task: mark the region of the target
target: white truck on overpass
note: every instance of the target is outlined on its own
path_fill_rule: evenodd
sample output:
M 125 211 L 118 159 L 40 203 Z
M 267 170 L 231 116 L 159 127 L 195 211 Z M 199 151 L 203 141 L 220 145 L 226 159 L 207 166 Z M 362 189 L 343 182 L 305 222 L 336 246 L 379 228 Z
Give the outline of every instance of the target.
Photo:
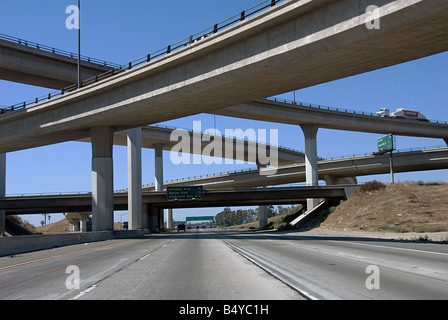
M 390 112 L 388 108 L 381 108 L 376 114 L 376 116 L 383 117 L 400 118 L 417 120 L 424 121 L 428 121 L 428 120 L 421 112 L 417 111 L 400 108 L 391 113 Z

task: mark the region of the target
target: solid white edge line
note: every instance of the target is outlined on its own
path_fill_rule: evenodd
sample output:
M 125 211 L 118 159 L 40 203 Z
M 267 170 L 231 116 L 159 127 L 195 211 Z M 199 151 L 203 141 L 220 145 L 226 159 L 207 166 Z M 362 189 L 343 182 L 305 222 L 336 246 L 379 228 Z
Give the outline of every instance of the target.
M 92 285 L 91 287 L 87 288 L 87 289 L 80 292 L 80 293 L 73 297 L 68 300 L 76 300 L 81 297 L 85 294 L 93 290 L 98 286 L 96 285 Z
M 351 242 L 345 241 L 331 240 L 332 242 L 336 242 L 353 244 L 363 246 L 379 247 L 380 248 L 393 249 L 407 251 L 411 251 L 416 252 L 429 254 L 444 255 L 448 256 L 448 253 L 444 253 L 431 251 L 427 251 L 415 249 L 404 248 L 389 246 L 376 245 L 372 244 L 361 243 Z

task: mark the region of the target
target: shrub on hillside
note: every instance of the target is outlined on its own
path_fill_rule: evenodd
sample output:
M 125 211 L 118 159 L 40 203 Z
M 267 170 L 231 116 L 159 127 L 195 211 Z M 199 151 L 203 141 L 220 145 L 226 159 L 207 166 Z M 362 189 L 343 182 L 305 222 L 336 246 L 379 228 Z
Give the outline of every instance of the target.
M 360 189 L 360 191 L 361 193 L 370 192 L 381 190 L 386 188 L 386 185 L 378 181 L 374 180 L 374 181 L 369 182 L 362 185 Z

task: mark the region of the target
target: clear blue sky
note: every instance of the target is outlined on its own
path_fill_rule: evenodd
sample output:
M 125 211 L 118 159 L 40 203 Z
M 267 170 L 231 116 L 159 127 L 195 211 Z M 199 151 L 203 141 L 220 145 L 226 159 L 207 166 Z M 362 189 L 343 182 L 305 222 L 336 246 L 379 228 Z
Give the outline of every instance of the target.
M 89 1 L 83 0 L 81 4 L 82 12 L 82 54 L 122 64 L 141 57 L 209 27 L 261 2 L 261 0 L 181 0 L 151 1 L 131 0 Z M 348 108 L 362 111 L 375 112 L 381 107 L 417 109 L 431 119 L 448 121 L 448 52 L 408 63 L 296 91 L 297 100 L 331 106 Z M 7 154 L 7 194 L 91 191 L 91 152 L 89 144 L 71 142 Z M 65 28 L 66 15 L 65 10 L 68 5 L 76 4 L 76 0 L 1 0 L 0 5 L 0 33 L 74 52 L 77 52 L 77 32 Z M 379 135 L 320 129 L 318 137 L 318 152 L 320 157 L 360 154 L 375 151 Z M 303 134 L 298 126 L 284 125 L 226 118 L 217 116 L 217 128 L 223 132 L 227 129 L 274 128 L 279 129 L 279 145 L 304 151 Z M 165 152 L 165 180 L 253 167 L 253 165 L 204 165 L 174 166 L 169 162 L 169 154 Z M 0 81 L 0 105 L 10 105 L 46 94 L 53 90 Z M 115 147 L 114 152 L 115 189 L 127 188 L 127 162 L 126 147 Z M 448 181 L 448 170 L 398 174 L 396 180 Z M 202 129 L 213 128 L 214 122 L 212 115 L 200 115 L 163 123 L 172 126 L 192 128 L 194 120 L 202 120 Z M 397 137 L 398 148 L 406 148 L 443 145 L 443 140 L 433 139 Z M 154 150 L 143 150 L 143 184 L 152 184 L 154 180 Z M 174 219 L 181 220 L 187 215 L 208 215 L 216 213 L 222 209 L 178 210 Z M 377 179 L 386 182 L 390 179 L 388 175 L 360 177 L 361 182 Z M 42 216 L 26 216 L 27 220 L 38 225 Z M 292 99 L 293 93 L 284 93 L 281 97 Z M 121 213 L 116 213 L 116 220 L 120 220 Z

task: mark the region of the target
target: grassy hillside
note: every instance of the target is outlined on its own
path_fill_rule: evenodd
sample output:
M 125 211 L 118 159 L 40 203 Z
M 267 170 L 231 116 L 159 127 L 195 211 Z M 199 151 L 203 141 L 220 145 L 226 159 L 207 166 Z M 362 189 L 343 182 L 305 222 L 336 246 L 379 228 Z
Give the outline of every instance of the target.
M 384 185 L 377 183 L 369 183 L 359 192 L 347 201 L 341 203 L 320 225 L 320 229 L 335 230 L 354 230 L 403 232 L 437 232 L 448 231 L 448 183 L 431 184 L 401 183 L 393 185 Z

